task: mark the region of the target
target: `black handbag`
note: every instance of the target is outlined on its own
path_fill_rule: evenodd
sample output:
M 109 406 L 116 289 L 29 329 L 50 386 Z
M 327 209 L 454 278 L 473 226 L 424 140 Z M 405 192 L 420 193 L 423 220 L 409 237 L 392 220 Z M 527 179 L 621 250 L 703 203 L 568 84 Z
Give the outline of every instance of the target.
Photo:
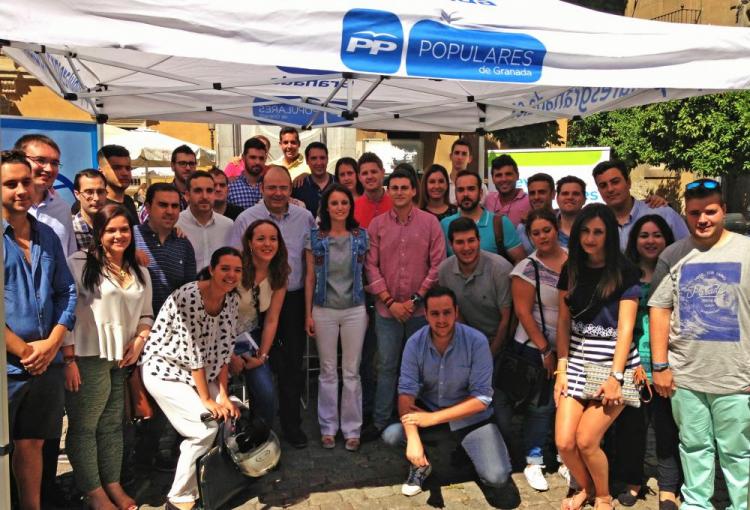
M 548 389 L 549 382 L 546 369 L 541 365 L 540 359 L 533 361 L 512 349 L 514 340 L 508 339 L 505 348 L 496 361 L 494 369 L 494 387 L 504 392 L 512 405 L 518 407 L 529 403 L 537 397 L 537 405 L 543 405 L 548 398 Z M 539 268 L 537 262 L 532 257 L 527 258 L 532 264 L 535 270 L 536 296 L 542 324 L 542 332 L 545 338 L 547 337 L 546 326 L 543 311 L 541 296 Z M 531 340 L 527 340 L 523 345 L 528 344 Z
M 225 507 L 230 500 L 248 488 L 252 483 L 252 479 L 242 474 L 232 459 L 226 447 L 224 439 L 224 428 L 229 425 L 225 422 L 220 425 L 215 444 L 208 452 L 197 460 L 197 476 L 200 500 L 203 510 L 219 510 Z

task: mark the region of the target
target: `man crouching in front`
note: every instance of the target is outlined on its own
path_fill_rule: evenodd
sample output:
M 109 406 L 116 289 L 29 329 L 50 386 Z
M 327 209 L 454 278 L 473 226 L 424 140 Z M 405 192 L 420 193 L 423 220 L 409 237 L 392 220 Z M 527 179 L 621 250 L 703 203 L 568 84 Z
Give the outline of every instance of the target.
M 392 424 L 383 431 L 382 438 L 388 445 L 402 447 L 406 443 L 406 456 L 410 463 L 408 479 L 401 488 L 404 495 L 413 496 L 421 492 L 423 483 L 430 474 L 432 467 L 423 447 L 422 439 L 429 436 L 449 434 L 465 450 L 482 482 L 491 487 L 503 487 L 509 479 L 511 467 L 505 443 L 493 419 L 492 400 L 492 357 L 486 337 L 479 331 L 457 322 L 458 311 L 454 292 L 444 287 L 435 287 L 425 295 L 425 306 L 428 325 L 423 327 L 407 340 L 403 353 L 398 389 L 398 407 L 401 423 Z

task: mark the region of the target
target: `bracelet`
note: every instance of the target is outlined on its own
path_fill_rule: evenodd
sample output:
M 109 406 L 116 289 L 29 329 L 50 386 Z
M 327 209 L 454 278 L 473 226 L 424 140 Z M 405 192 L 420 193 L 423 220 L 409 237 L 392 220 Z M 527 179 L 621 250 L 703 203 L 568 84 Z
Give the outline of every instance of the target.
M 566 370 L 557 370 L 553 372 L 553 375 L 564 374 L 566 374 Z
M 661 362 L 652 362 L 652 371 L 657 372 L 661 372 L 666 370 L 670 368 L 670 364 L 667 362 L 659 363 Z
M 67 366 L 75 362 L 77 362 L 78 357 L 76 356 L 68 356 L 64 357 L 64 365 Z
M 393 297 L 389 297 L 388 299 L 384 301 L 386 308 L 390 308 L 391 305 L 394 304 L 395 300 Z
M 265 363 L 270 357 L 268 354 L 260 354 L 258 357 Z

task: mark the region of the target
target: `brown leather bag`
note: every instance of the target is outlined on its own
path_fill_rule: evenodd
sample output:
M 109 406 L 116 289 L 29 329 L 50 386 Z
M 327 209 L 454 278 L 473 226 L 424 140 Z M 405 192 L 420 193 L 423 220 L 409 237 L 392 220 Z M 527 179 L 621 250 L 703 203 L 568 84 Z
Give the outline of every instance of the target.
M 147 391 L 143 383 L 140 366 L 136 366 L 132 371 L 128 377 L 129 409 L 129 417 L 133 420 L 143 420 L 153 418 L 154 412 L 152 398 Z

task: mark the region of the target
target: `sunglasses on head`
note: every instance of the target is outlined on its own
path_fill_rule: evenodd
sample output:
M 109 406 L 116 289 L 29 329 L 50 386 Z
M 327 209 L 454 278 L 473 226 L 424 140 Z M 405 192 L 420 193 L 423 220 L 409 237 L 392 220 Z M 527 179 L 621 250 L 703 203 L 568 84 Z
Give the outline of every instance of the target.
M 686 190 L 694 190 L 700 188 L 708 190 L 715 190 L 720 188 L 720 183 L 712 179 L 699 179 L 686 185 Z

